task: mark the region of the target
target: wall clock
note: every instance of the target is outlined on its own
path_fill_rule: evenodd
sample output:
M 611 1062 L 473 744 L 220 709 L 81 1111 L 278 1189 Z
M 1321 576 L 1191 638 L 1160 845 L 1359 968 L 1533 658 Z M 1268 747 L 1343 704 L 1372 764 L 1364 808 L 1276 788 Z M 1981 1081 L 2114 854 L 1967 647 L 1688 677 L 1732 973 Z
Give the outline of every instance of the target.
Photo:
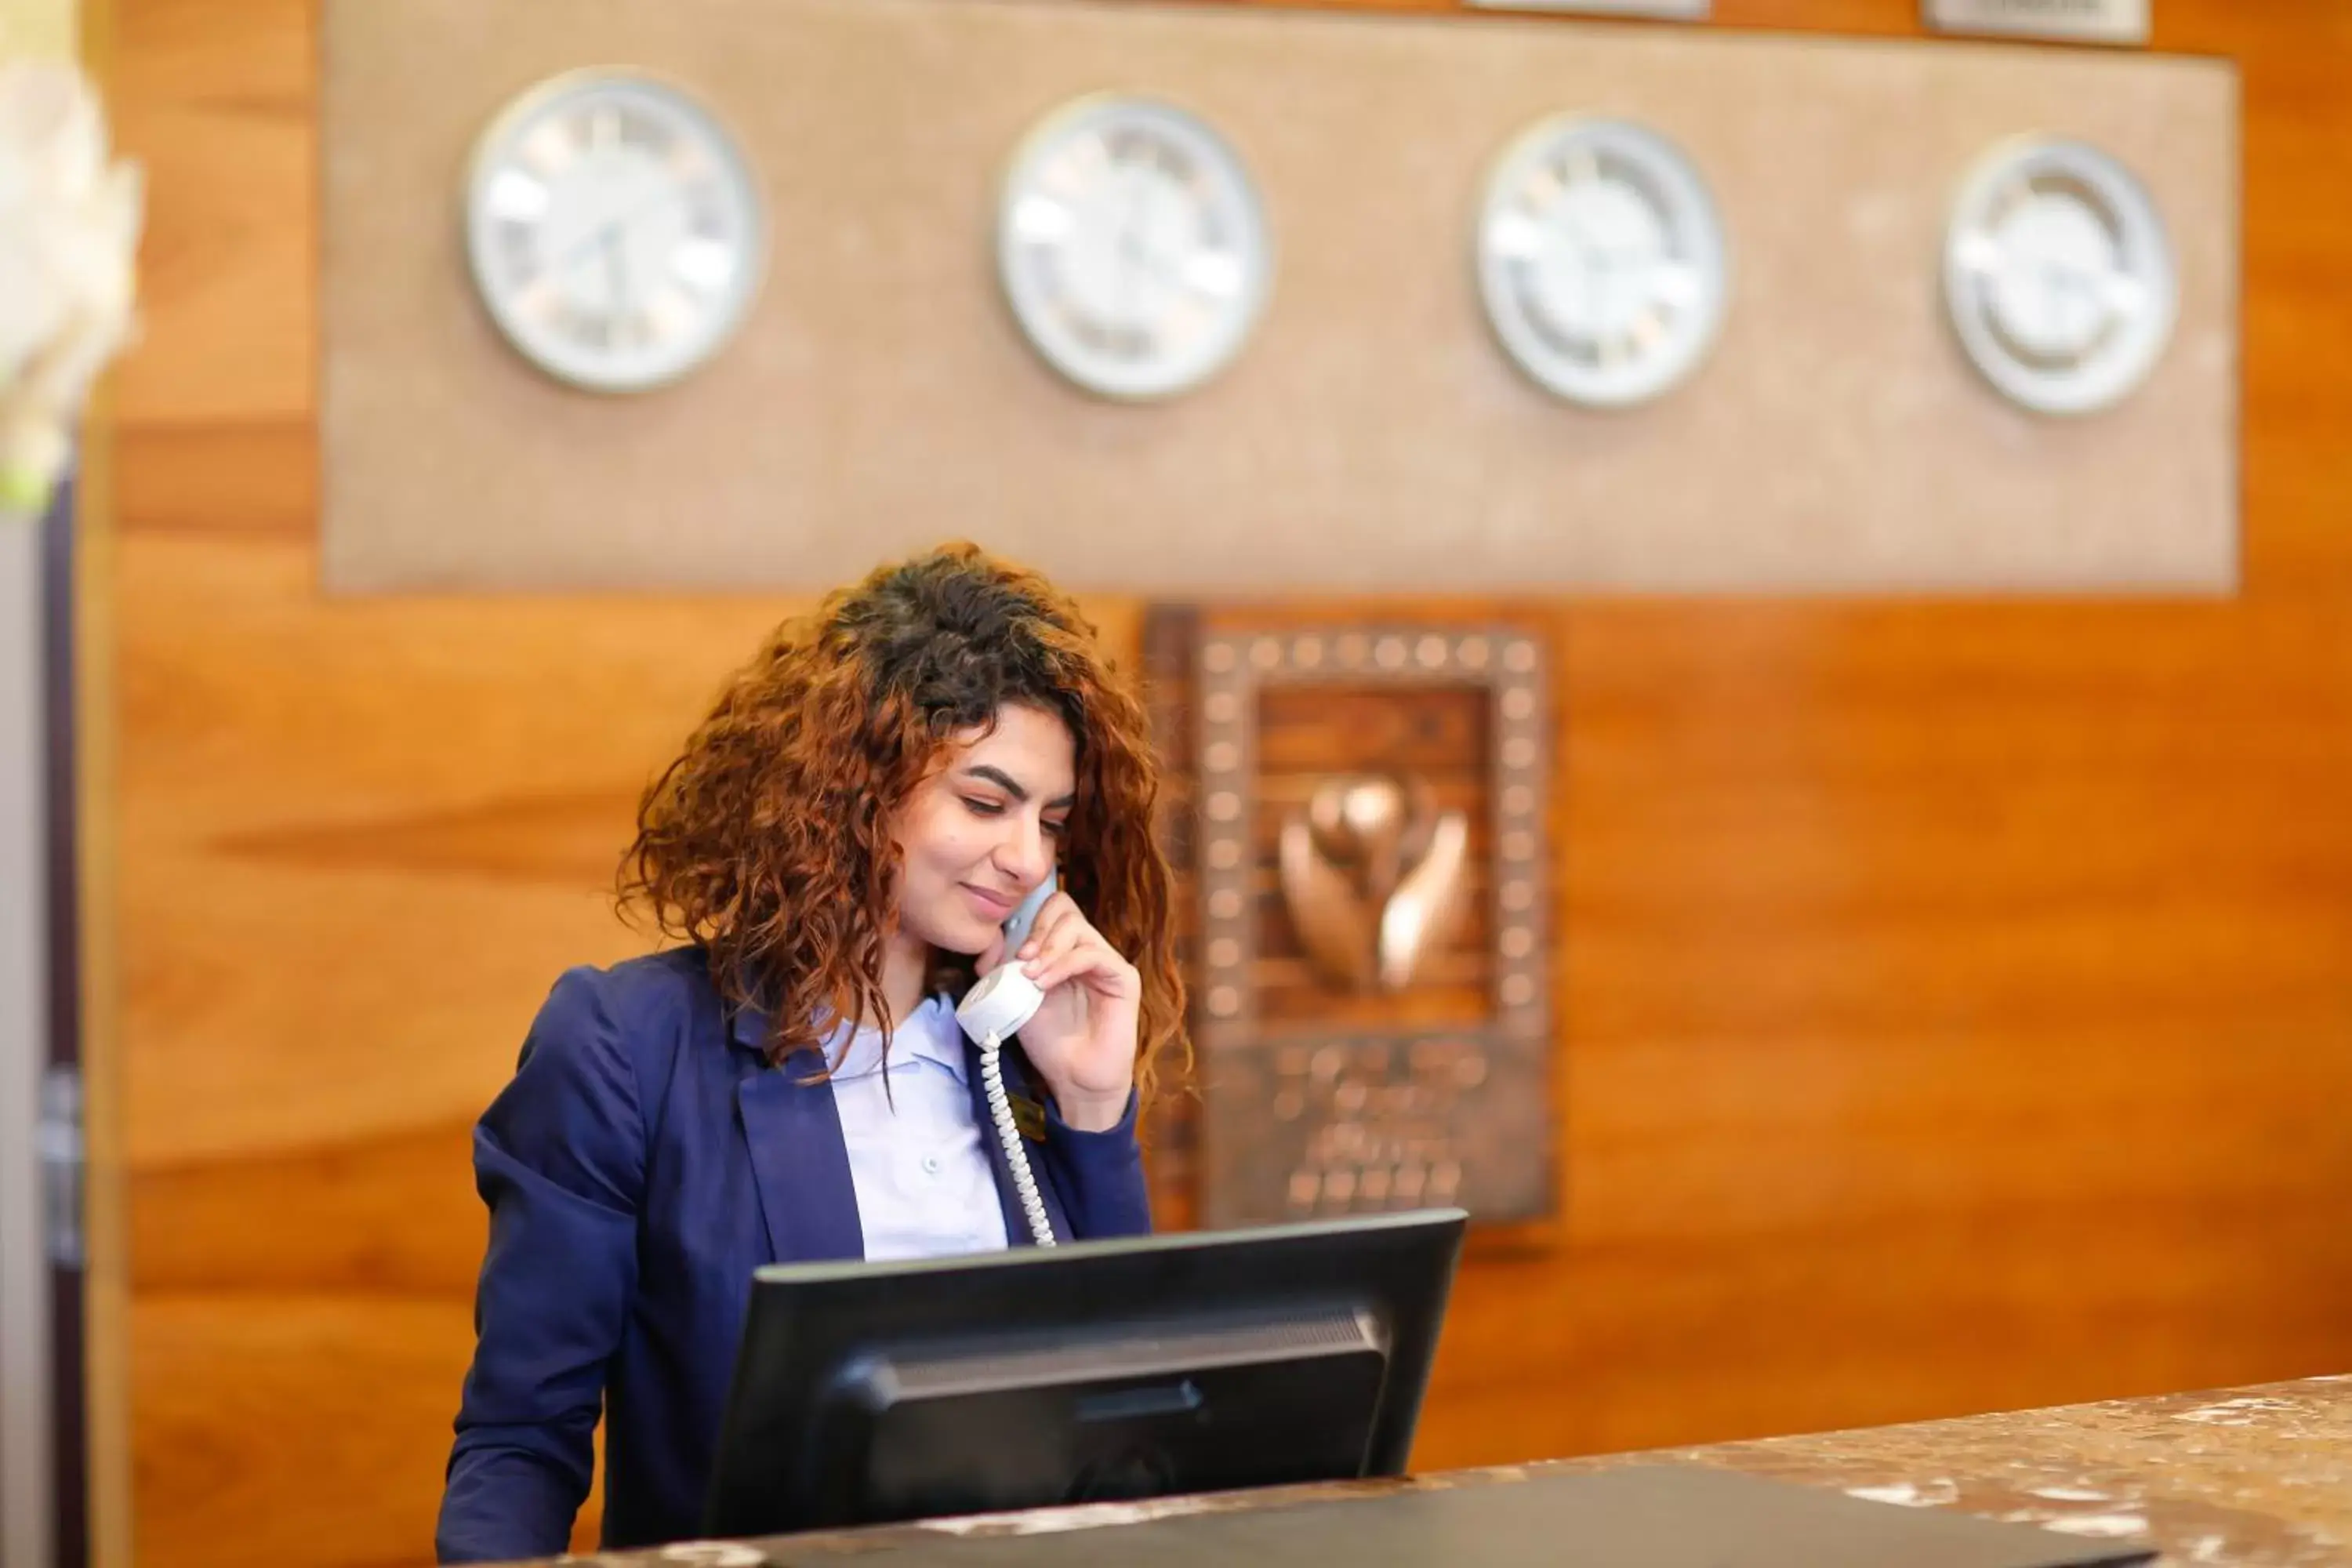
M 2174 254 L 2160 214 L 2142 184 L 2115 159 L 2085 142 L 2032 137 L 1997 146 L 1969 173 L 1951 211 L 1944 256 L 1944 290 L 1948 317 L 1969 360 L 1997 391 L 2023 407 L 2044 414 L 2083 414 L 2114 405 L 2147 380 L 2170 336 L 2179 304 Z
M 1639 124 L 1570 114 L 1548 119 L 1526 130 L 1504 151 L 1486 180 L 1475 237 L 1477 277 L 1487 318 L 1507 354 L 1536 384 L 1570 403 L 1619 408 L 1658 397 L 1684 381 L 1702 363 L 1717 336 L 1728 294 L 1728 250 L 1715 201 L 1693 163 L 1666 138 Z
M 552 78 L 511 102 L 478 138 L 464 184 L 464 215 L 467 258 L 478 295 L 504 337 L 533 365 L 569 384 L 601 393 L 635 392 L 675 381 L 709 360 L 740 326 L 757 294 L 765 265 L 766 208 L 751 165 L 726 128 L 686 90 L 639 73 L 598 68 Z
M 1151 399 L 1181 395 L 1213 377 L 1238 353 L 1262 313 L 1270 289 L 1275 250 L 1262 204 L 1242 158 L 1206 121 L 1171 104 L 1141 96 L 1099 95 L 1075 100 L 1040 121 L 1016 150 L 1001 192 L 997 239 L 1000 281 L 1019 330 L 1045 362 L 1078 386 L 1113 399 Z

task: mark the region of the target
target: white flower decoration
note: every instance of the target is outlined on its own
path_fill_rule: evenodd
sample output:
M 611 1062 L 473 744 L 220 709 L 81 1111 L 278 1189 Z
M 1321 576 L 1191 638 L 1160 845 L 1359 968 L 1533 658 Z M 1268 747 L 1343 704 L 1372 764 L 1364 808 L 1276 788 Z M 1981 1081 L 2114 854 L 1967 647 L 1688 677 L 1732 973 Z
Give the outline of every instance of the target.
M 65 61 L 0 58 L 0 510 L 39 511 L 68 460 L 74 431 L 91 383 L 125 341 L 131 326 L 143 192 L 140 171 L 130 163 L 109 163 L 103 110 L 79 69 Z

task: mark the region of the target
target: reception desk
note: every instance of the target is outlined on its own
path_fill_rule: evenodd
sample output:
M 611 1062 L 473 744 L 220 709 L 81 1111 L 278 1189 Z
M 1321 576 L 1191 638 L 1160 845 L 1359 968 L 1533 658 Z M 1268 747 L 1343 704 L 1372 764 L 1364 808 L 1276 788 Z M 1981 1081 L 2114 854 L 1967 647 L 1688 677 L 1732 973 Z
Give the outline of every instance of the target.
M 1167 1542 L 1118 1535 L 1152 1521 L 1252 1513 L 1339 1502 L 1319 1513 L 1336 1526 L 1325 1563 L 1348 1561 L 1344 1505 L 1416 1489 L 1507 1487 L 1556 1475 L 1640 1463 L 1718 1467 L 1895 1504 L 2034 1523 L 2091 1541 L 2155 1545 L 2166 1565 L 2220 1564 L 2236 1568 L 2352 1568 L 2352 1374 L 2269 1385 L 1999 1414 L 1910 1425 L 1385 1480 L 1080 1507 L 740 1543 L 699 1543 L 595 1558 L 605 1564 L 774 1568 L 856 1559 L 875 1568 L 957 1568 L 1005 1560 L 1004 1538 L 1094 1531 L 1098 1561 L 1181 1562 Z M 1579 1555 L 1573 1540 L 1528 1541 L 1524 1561 L 1567 1564 L 1604 1560 Z M 1193 1561 L 1239 1561 L 1225 1551 Z

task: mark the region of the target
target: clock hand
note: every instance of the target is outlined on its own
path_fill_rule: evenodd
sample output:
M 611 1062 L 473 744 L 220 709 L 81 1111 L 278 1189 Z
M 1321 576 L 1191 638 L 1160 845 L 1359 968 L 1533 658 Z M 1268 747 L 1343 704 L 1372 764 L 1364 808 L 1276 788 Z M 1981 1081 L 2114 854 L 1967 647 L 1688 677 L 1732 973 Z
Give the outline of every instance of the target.
M 1166 247 L 1160 245 L 1150 220 L 1153 207 L 1159 204 L 1157 189 L 1149 184 L 1138 203 L 1135 226 L 1122 237 L 1132 241 L 1126 253 L 1147 276 L 1178 293 L 1188 291 L 1192 287 L 1181 268 L 1174 264 Z
M 2084 323 L 2082 330 L 2086 335 L 2096 331 L 2105 312 L 2097 284 L 2097 276 L 2091 268 L 2076 267 L 2069 269 L 2072 289 L 2083 307 Z
M 553 267 L 559 270 L 567 269 L 590 251 L 604 246 L 607 232 L 625 231 L 674 202 L 684 198 L 683 191 L 672 187 L 642 203 L 618 216 L 593 227 L 584 237 L 576 240 L 554 258 Z
M 2037 268 L 2048 299 L 2051 325 L 2055 336 L 2063 340 L 2074 335 L 2069 300 L 2076 291 L 2073 269 L 2055 258 L 2044 258 Z
M 1582 281 L 1585 310 L 1594 320 L 1608 320 L 1614 258 L 1610 247 L 1593 240 L 1580 223 L 1568 226 L 1569 241 L 1574 253 L 1576 268 Z
M 625 246 L 621 226 L 614 224 L 604 230 L 605 242 L 604 246 L 607 278 L 614 308 L 617 311 L 627 307 L 630 298 L 627 275 Z
M 1118 252 L 1121 262 L 1121 315 L 1129 324 L 1134 321 L 1138 270 L 1149 266 L 1150 259 L 1144 241 L 1143 221 L 1150 184 L 1139 169 L 1130 174 L 1129 196 L 1118 229 Z

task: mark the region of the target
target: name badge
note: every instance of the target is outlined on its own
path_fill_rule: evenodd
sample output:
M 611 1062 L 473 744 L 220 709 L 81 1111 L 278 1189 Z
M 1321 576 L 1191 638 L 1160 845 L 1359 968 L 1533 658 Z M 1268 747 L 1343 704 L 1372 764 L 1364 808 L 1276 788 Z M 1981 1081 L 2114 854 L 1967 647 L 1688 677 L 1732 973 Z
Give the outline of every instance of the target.
M 1013 1120 L 1018 1131 L 1031 1142 L 1044 1143 L 1046 1136 L 1046 1121 L 1045 1109 L 1039 1101 L 1017 1095 L 1010 1095 L 1009 1100 Z

